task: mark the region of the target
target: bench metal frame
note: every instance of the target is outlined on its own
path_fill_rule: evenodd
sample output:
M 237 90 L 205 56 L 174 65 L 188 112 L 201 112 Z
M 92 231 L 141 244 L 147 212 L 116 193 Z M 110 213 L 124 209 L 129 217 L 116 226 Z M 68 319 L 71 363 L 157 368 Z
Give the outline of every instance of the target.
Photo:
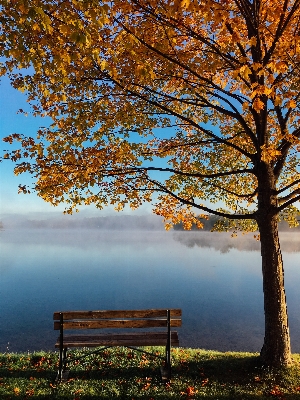
M 84 358 L 91 354 L 100 353 L 106 349 L 111 347 L 122 346 L 160 358 L 165 361 L 165 366 L 161 368 L 162 379 L 168 381 L 171 377 L 171 346 L 179 346 L 178 335 L 176 331 L 172 331 L 171 327 L 181 327 L 181 309 L 153 309 L 151 310 L 119 310 L 75 311 L 55 312 L 53 316 L 54 322 L 54 329 L 61 332 L 55 345 L 59 350 L 59 367 L 57 379 L 60 382 L 63 378 L 63 374 L 66 370 L 67 364 Z M 108 329 L 110 328 L 114 329 L 121 328 L 129 328 L 132 330 L 136 328 L 145 328 L 152 329 L 145 332 L 139 333 L 134 332 L 128 333 L 109 333 L 97 335 L 64 335 L 65 330 L 96 329 Z M 97 347 L 97 350 L 88 352 L 81 357 L 67 358 L 67 348 L 71 348 L 88 347 Z M 161 346 L 165 346 L 165 357 L 143 350 L 138 346 Z M 161 328 L 166 327 L 166 331 L 153 331 L 152 328 Z

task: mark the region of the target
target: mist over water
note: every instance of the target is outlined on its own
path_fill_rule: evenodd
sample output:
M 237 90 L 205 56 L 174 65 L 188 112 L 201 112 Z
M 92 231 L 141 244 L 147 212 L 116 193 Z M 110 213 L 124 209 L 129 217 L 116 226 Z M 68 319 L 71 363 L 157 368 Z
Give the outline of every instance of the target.
M 179 329 L 180 346 L 222 350 L 259 351 L 263 343 L 264 325 L 260 247 L 251 234 L 232 239 L 229 234 L 204 232 L 165 232 L 161 230 L 147 230 L 55 229 L 8 229 L 0 233 L 0 351 L 30 351 L 44 349 L 53 350 L 57 334 L 53 329 L 53 311 L 70 310 L 166 308 L 183 308 L 183 325 Z M 293 352 L 300 352 L 300 319 L 298 315 L 300 274 L 299 265 L 300 235 L 286 232 L 280 234 L 285 268 L 285 278 Z

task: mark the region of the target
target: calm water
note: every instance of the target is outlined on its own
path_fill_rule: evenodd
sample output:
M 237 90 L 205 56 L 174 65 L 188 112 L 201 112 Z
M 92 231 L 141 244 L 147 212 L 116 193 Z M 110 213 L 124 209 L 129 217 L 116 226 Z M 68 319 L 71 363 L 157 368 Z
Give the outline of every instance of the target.
M 249 235 L 234 240 L 225 234 L 202 232 L 190 232 L 130 231 L 126 232 L 89 230 L 74 231 L 64 230 L 7 230 L 0 233 L 0 351 L 30 351 L 44 349 L 53 349 L 57 333 L 53 331 L 52 315 L 54 311 L 73 309 L 98 309 L 183 308 L 183 327 L 179 328 L 181 345 L 226 351 L 231 350 L 259 351 L 263 342 L 263 306 L 259 248 L 257 242 Z M 285 278 L 293 352 L 300 352 L 300 270 L 299 266 L 300 244 L 300 233 L 282 233 L 281 238 L 285 269 Z

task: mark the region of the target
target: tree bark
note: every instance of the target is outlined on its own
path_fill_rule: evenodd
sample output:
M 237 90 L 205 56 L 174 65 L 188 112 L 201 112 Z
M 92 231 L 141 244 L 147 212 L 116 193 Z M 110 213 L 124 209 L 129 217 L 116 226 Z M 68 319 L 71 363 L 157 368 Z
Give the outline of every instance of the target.
M 260 176 L 258 184 L 259 189 L 258 194 L 258 216 L 257 221 L 260 233 L 262 265 L 265 323 L 265 332 L 264 343 L 261 352 L 261 357 L 264 364 L 273 367 L 281 367 L 290 365 L 292 361 L 291 357 L 290 338 L 288 323 L 288 318 L 284 282 L 284 274 L 283 263 L 278 232 L 278 227 L 277 198 L 274 194 L 275 192 L 275 187 L 272 169 L 264 165 L 263 172 Z

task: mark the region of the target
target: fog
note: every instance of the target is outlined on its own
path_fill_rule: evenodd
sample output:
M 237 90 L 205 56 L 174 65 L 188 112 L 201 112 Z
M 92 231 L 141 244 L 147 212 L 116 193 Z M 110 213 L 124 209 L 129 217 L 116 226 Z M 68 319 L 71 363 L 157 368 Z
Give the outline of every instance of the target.
M 116 233 L 116 239 L 140 242 L 140 232 L 154 231 L 167 233 L 164 240 L 171 240 L 179 243 L 189 248 L 197 247 L 204 248 L 211 248 L 225 254 L 234 248 L 240 251 L 260 251 L 260 242 L 255 239 L 255 233 L 238 233 L 237 237 L 231 237 L 231 233 L 221 232 L 210 232 L 208 226 L 203 230 L 183 231 L 178 225 L 175 230 L 165 232 L 163 218 L 152 214 L 137 214 L 133 213 L 129 215 L 113 213 L 112 215 L 103 215 L 100 211 L 92 213 L 85 210 L 77 214 L 65 215 L 60 212 L 44 213 L 12 214 L 0 214 L 0 220 L 3 228 L 0 230 L 1 240 L 6 240 L 23 243 L 27 243 L 32 240 L 41 243 L 60 243 L 72 245 L 82 242 L 82 237 L 88 237 L 88 241 L 93 244 L 106 239 L 102 232 L 130 232 L 129 236 Z M 289 229 L 286 224 L 280 224 L 280 240 L 282 252 L 300 252 L 300 229 Z M 57 231 L 55 236 L 48 231 Z
M 240 234 L 236 237 L 231 237 L 230 232 L 212 232 L 204 230 L 192 231 L 171 230 L 166 232 L 164 228 L 163 218 L 153 215 L 126 215 L 106 216 L 100 217 L 79 215 L 63 215 L 59 213 L 51 217 L 47 214 L 43 215 L 7 215 L 0 218 L 4 228 L 0 232 L 1 242 L 27 244 L 31 242 L 37 244 L 58 244 L 72 246 L 93 246 L 108 241 L 125 242 L 137 244 L 155 240 L 155 235 L 147 236 L 146 232 L 160 232 L 157 238 L 158 242 L 162 236 L 165 241 L 178 243 L 188 248 L 198 247 L 203 248 L 210 248 L 221 253 L 226 253 L 233 249 L 241 251 L 260 251 L 260 243 L 255 237 L 256 233 Z M 291 229 L 287 231 L 281 231 L 279 235 L 282 252 L 300 252 L 300 231 Z
M 97 215 L 88 213 L 80 212 L 81 213 L 71 215 L 59 213 L 40 213 L 18 214 L 12 214 L 0 215 L 0 221 L 3 223 L 4 229 L 90 229 L 113 230 L 164 230 L 163 221 L 161 217 L 152 214 L 144 215 L 131 215 L 117 214 L 109 216 L 101 216 L 100 211 Z

